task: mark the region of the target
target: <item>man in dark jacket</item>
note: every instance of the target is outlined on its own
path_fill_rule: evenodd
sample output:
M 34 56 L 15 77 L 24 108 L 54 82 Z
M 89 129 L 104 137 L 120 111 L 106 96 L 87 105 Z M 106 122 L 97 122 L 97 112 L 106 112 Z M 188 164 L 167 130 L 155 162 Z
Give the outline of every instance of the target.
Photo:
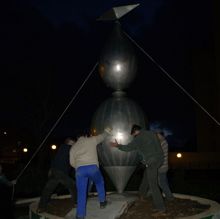
M 16 183 L 16 180 L 9 181 L 5 175 L 4 175 L 1 164 L 0 165 L 0 208 L 1 216 L 5 219 L 14 219 L 14 204 L 12 199 L 13 185 L 17 184 Z
M 145 173 L 146 175 L 148 180 L 146 182 L 145 186 L 150 188 L 151 192 L 152 190 L 152 195 L 153 201 L 155 208 L 155 216 L 158 215 L 158 216 L 163 215 L 165 211 L 165 207 L 161 192 L 158 186 L 158 179 L 157 175 L 158 173 L 158 169 L 161 165 L 163 162 L 163 152 L 161 148 L 160 143 L 157 137 L 154 132 L 145 130 L 142 130 L 140 126 L 136 125 L 133 125 L 131 130 L 131 134 L 134 138 L 133 139 L 129 144 L 125 145 L 121 145 L 117 143 L 117 141 L 111 143 L 112 146 L 116 147 L 121 150 L 126 152 L 134 150 L 138 151 L 138 152 L 142 157 L 144 162 L 146 166 Z
M 167 177 L 168 165 L 168 143 L 165 138 L 163 132 L 156 132 L 156 134 L 160 142 L 162 150 L 163 150 L 164 159 L 163 164 L 159 167 L 158 172 L 158 184 L 164 194 L 165 198 L 170 201 L 172 201 L 174 198 L 173 194 L 172 194 L 169 186 Z M 145 186 L 146 185 L 147 177 L 146 172 L 145 172 L 143 177 L 142 182 L 139 188 L 139 195 L 141 199 L 147 198 L 151 196 L 152 194 L 150 190 L 146 190 L 146 189 L 150 189 Z
M 74 145 L 75 141 L 71 138 L 67 138 L 66 140 L 65 138 L 64 144 L 61 145 L 56 155 L 51 164 L 51 167 L 48 174 L 49 178 L 44 188 L 39 202 L 38 211 L 39 213 L 42 212 L 46 211 L 47 206 L 50 200 L 50 198 L 52 194 L 56 187 L 60 184 L 64 185 L 69 190 L 73 204 L 76 204 L 76 192 L 75 183 L 74 181 L 69 175 L 72 168 L 70 165 L 69 156 L 69 152 L 72 145 Z

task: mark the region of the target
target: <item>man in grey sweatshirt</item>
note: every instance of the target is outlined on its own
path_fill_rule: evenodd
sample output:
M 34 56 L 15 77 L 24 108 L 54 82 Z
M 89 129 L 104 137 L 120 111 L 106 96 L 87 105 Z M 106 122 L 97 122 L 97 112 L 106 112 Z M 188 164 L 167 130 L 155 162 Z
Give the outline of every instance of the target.
M 163 152 L 158 138 L 154 132 L 150 131 L 144 130 L 138 125 L 133 125 L 133 126 L 131 130 L 131 135 L 135 137 L 133 139 L 129 144 L 125 145 L 121 145 L 117 143 L 117 141 L 111 143 L 112 146 L 116 147 L 121 150 L 126 152 L 136 150 L 140 155 L 143 159 L 145 166 L 146 164 L 145 175 L 147 176 L 147 180 L 144 186 L 147 188 L 149 187 L 152 192 L 153 203 L 155 208 L 155 216 L 159 215 L 157 216 L 163 215 L 166 209 L 165 208 L 164 202 L 162 196 L 162 195 L 158 186 L 158 178 L 157 176 L 158 172 L 158 168 L 162 165 L 163 161 Z
M 168 143 L 165 138 L 163 132 L 156 132 L 156 134 L 160 142 L 163 153 L 164 159 L 163 164 L 159 167 L 158 172 L 158 182 L 159 186 L 164 194 L 166 199 L 170 201 L 174 199 L 174 197 L 170 189 L 167 177 L 168 165 Z M 141 198 L 143 198 L 148 197 L 152 195 L 152 192 L 146 188 L 145 184 L 148 179 L 145 171 L 143 177 L 142 182 L 139 188 L 139 194 Z

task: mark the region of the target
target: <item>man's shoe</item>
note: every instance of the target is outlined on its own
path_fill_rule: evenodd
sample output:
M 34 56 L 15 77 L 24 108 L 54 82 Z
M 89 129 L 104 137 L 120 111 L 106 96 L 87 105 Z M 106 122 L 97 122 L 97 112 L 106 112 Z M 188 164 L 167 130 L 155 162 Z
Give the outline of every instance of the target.
M 75 219 L 85 219 L 85 217 L 80 217 L 76 216 Z
M 146 201 L 145 200 L 143 195 L 139 195 L 138 199 L 139 197 L 139 201 L 144 202 L 142 201 Z
M 165 196 L 165 198 L 166 200 L 170 202 L 175 201 L 175 198 L 173 197 L 166 198 Z
M 156 217 L 167 216 L 166 210 L 163 210 L 153 209 L 154 214 L 153 212 L 151 215 L 151 216 Z
M 46 212 L 46 207 L 38 207 L 36 211 L 37 213 L 41 213 Z
M 105 202 L 100 202 L 100 208 L 103 209 L 107 206 L 107 201 L 103 201 Z

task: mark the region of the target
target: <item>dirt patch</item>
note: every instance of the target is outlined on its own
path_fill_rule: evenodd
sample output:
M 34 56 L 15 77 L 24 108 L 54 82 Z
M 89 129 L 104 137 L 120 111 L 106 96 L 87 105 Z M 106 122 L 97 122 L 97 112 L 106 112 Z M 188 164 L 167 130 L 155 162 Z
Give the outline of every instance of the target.
M 63 217 L 73 208 L 73 204 L 70 198 L 65 198 L 67 199 L 52 199 L 48 205 L 47 208 L 46 212 L 50 214 L 52 214 L 58 216 Z
M 175 199 L 171 201 L 166 201 L 165 199 L 166 210 L 167 208 L 166 215 L 167 216 L 159 216 L 155 217 L 151 215 L 155 212 L 153 212 L 153 205 L 151 200 L 146 200 L 142 201 L 138 200 L 132 203 L 128 208 L 126 212 L 118 219 L 174 219 L 178 217 L 183 217 L 195 215 L 201 213 L 210 208 L 210 205 L 201 204 L 201 203 L 189 199 L 185 199 L 175 198 Z M 67 199 L 52 199 L 49 204 L 46 212 L 55 215 L 62 217 L 63 217 L 73 208 L 73 204 L 70 198 L 65 198 Z
M 153 209 L 152 201 L 150 200 L 139 201 L 139 200 L 135 201 L 128 209 L 127 212 L 122 215 L 119 219 L 174 219 L 178 217 L 183 217 L 190 216 L 201 213 L 210 208 L 210 205 L 205 205 L 195 201 L 189 199 L 185 199 L 175 198 L 174 200 L 170 201 L 165 201 L 166 209 L 167 209 L 166 214 L 166 216 L 152 216 L 153 212 L 154 213 L 152 209 Z

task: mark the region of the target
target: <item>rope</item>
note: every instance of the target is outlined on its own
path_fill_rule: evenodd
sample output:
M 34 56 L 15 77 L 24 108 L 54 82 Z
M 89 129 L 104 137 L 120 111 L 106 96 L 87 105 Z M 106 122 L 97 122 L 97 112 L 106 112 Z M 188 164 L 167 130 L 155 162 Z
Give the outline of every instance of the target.
M 220 122 L 205 109 L 195 98 L 180 85 L 172 76 L 170 76 L 168 72 L 154 59 L 148 53 L 132 38 L 125 32 L 124 33 L 132 43 L 138 47 L 154 64 L 164 73 L 167 77 L 183 91 L 193 102 L 197 104 L 200 108 L 201 109 L 215 122 L 218 126 L 220 126 Z
M 92 74 L 97 66 L 98 64 L 98 62 L 97 62 L 92 69 L 80 87 L 71 100 L 59 117 L 50 130 L 41 143 L 38 147 L 34 154 L 33 154 L 31 158 L 24 168 L 22 170 L 18 176 L 17 175 L 16 182 L 19 179 L 31 162 L 43 145 L 50 135 L 62 118 L 70 106 L 76 98 L 79 93 Z M 14 196 L 14 190 L 13 192 L 13 196 Z M 11 198 L 13 199 L 13 197 Z

